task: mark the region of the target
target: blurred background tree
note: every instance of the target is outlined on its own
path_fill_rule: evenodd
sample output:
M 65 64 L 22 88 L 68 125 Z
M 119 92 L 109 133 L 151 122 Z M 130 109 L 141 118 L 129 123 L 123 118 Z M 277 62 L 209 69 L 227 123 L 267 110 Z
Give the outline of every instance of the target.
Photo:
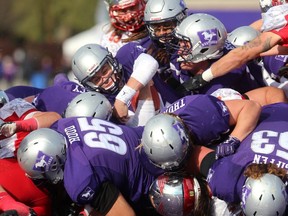
M 96 0 L 28 0 L 0 0 L 0 32 L 15 36 L 33 42 L 45 43 L 58 42 L 62 42 L 65 38 L 89 28 L 95 24 L 95 11 L 98 1 Z
M 5 89 L 14 85 L 25 84 L 34 85 L 35 82 L 37 87 L 46 87 L 53 78 L 55 74 L 66 71 L 68 66 L 63 64 L 62 51 L 62 45 L 63 41 L 71 36 L 88 29 L 95 25 L 96 21 L 96 12 L 99 4 L 103 0 L 9 0 L 0 0 L 0 89 Z M 8 64 L 13 70 L 6 70 Z

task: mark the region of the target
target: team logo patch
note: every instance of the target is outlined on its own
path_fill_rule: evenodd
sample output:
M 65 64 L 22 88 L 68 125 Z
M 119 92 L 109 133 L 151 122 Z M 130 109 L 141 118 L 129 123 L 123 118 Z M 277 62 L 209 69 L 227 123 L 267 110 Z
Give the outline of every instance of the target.
M 86 201 L 91 199 L 93 196 L 95 192 L 90 187 L 86 187 L 84 191 L 82 192 L 80 196 L 82 200 L 86 200 Z
M 48 171 L 51 163 L 52 163 L 53 159 L 53 157 L 45 154 L 41 151 L 39 151 L 37 157 L 36 161 L 34 165 L 33 170 L 42 171 Z
M 208 183 L 212 180 L 211 179 L 213 176 L 215 172 L 214 170 L 210 168 L 207 176 L 206 180 Z
M 227 107 L 224 103 L 224 102 L 221 101 L 221 102 L 218 101 L 217 103 L 220 107 L 222 111 L 222 116 L 230 115 L 229 114 L 229 112 Z
M 277 55 L 276 54 L 275 59 L 283 62 L 286 62 L 287 58 L 287 55 Z
M 215 29 L 210 29 L 203 31 L 198 32 L 198 37 L 199 37 L 203 47 L 208 47 L 208 46 L 217 44 L 218 39 L 217 32 L 217 28 L 213 28 Z
M 184 0 L 182 0 L 180 1 L 180 5 L 182 8 L 186 8 L 186 3 L 185 5 Z

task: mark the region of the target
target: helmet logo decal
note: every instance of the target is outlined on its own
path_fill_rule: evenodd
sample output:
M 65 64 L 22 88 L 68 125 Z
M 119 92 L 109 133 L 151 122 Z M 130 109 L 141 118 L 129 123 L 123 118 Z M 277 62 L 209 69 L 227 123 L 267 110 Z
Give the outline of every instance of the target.
M 83 191 L 81 195 L 81 199 L 86 200 L 86 201 L 91 199 L 93 196 L 95 192 L 90 187 L 86 187 L 84 191 Z
M 98 66 L 99 65 L 94 63 L 90 68 L 88 68 L 87 72 L 90 73 L 94 71 Z
M 188 139 L 182 126 L 178 121 L 177 123 L 173 125 L 173 129 L 174 127 L 175 129 L 178 133 L 181 140 L 181 143 L 184 145 L 187 141 Z
M 44 171 L 48 171 L 49 167 L 53 160 L 53 157 L 45 154 L 41 151 L 39 151 L 37 158 L 37 159 L 34 165 L 33 170 Z
M 217 28 L 212 29 L 203 31 L 201 31 L 197 33 L 199 37 L 203 47 L 209 47 L 211 45 L 216 45 L 218 41 L 217 30 Z
M 242 208 L 245 208 L 246 204 L 246 201 L 249 196 L 249 195 L 251 192 L 251 188 L 246 186 L 245 184 L 242 189 L 242 200 L 241 204 Z

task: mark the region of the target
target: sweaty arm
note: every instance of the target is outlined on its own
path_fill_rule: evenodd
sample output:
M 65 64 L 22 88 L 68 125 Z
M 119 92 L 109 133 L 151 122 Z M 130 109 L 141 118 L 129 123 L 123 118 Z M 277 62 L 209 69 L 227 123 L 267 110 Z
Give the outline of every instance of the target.
M 55 112 L 43 112 L 37 111 L 27 115 L 23 120 L 16 121 L 12 122 L 8 122 L 0 126 L 0 133 L 7 137 L 9 137 L 13 135 L 17 132 L 25 132 L 23 131 L 29 132 L 35 130 L 39 128 L 49 127 L 56 121 L 62 117 L 57 113 Z
M 209 170 L 212 166 L 215 161 L 216 161 L 215 156 L 215 151 L 207 147 L 198 145 L 195 145 L 191 154 L 187 161 L 187 163 L 185 169 L 190 173 L 194 175 L 196 175 L 200 174 L 204 177 L 206 178 L 208 174 Z
M 102 184 L 100 189 L 98 193 L 90 205 L 92 208 L 90 215 L 101 216 L 99 215 L 114 216 L 118 216 L 120 211 L 122 215 L 133 216 L 137 216 L 132 208 L 127 202 L 123 196 L 119 191 L 113 184 L 109 182 L 106 182 Z
M 259 57 L 260 54 L 269 50 L 276 45 L 281 41 L 281 37 L 271 32 L 263 32 L 258 37 L 242 46 L 236 48 L 232 50 L 227 54 L 215 62 L 210 68 L 203 72 L 202 76 L 204 80 L 208 82 L 214 78 L 221 76 L 241 66 L 250 60 Z
M 258 102 L 249 100 L 231 100 L 229 101 L 225 101 L 225 103 L 228 108 L 230 112 L 230 125 L 235 127 L 234 128 L 231 133 L 230 136 L 235 137 L 240 141 L 241 141 L 254 129 L 257 124 L 261 111 L 261 106 Z

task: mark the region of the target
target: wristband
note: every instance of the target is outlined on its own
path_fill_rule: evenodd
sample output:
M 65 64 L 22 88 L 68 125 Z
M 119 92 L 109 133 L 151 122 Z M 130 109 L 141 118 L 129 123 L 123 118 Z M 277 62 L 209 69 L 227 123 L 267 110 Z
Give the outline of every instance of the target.
M 158 62 L 150 55 L 145 53 L 141 53 L 135 61 L 133 67 L 133 73 L 131 74 L 131 78 L 132 77 L 142 84 L 144 86 L 151 80 L 156 73 L 159 66 Z M 149 67 L 145 67 L 145 65 L 149 65 Z
M 128 106 L 130 106 L 131 102 L 131 100 L 136 93 L 136 92 L 137 91 L 132 88 L 126 85 L 125 85 L 118 94 L 117 93 L 116 99 L 121 101 L 127 105 Z
M 209 69 L 205 70 L 202 74 L 202 78 L 207 82 L 211 81 L 214 77 L 212 73 L 212 71 L 210 67 Z
M 38 120 L 37 122 L 36 118 L 30 118 L 25 120 L 19 121 L 15 121 L 16 125 L 16 132 L 22 131 L 26 131 L 28 132 L 38 129 Z

